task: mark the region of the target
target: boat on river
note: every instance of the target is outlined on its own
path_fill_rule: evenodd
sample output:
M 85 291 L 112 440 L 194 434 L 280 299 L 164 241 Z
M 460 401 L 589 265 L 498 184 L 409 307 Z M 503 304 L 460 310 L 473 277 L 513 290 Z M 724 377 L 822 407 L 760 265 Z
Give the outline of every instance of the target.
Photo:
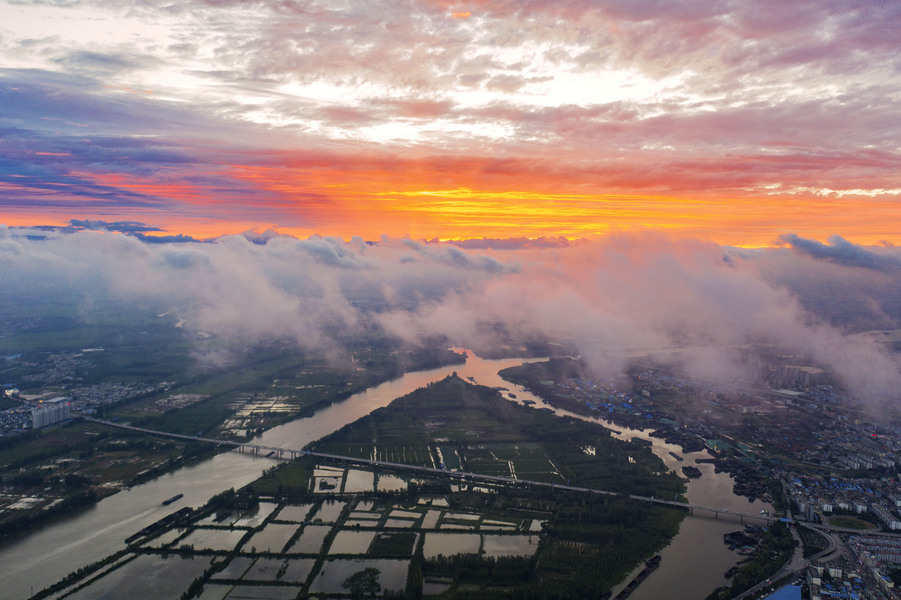
M 690 478 L 701 478 L 702 472 L 697 467 L 691 466 L 683 466 L 682 469 L 683 474 Z
M 662 558 L 661 555 L 656 555 L 645 562 L 645 566 L 627 586 L 616 595 L 615 600 L 623 600 L 629 596 L 651 573 L 659 567 Z
M 166 516 L 151 524 L 125 539 L 126 544 L 130 544 L 143 537 L 147 536 L 173 524 L 175 522 L 181 519 L 186 519 L 194 513 L 192 507 L 184 507 L 176 512 Z
M 163 501 L 162 504 L 163 506 L 167 506 L 182 498 L 184 496 L 183 492 L 178 494 L 168 499 Z

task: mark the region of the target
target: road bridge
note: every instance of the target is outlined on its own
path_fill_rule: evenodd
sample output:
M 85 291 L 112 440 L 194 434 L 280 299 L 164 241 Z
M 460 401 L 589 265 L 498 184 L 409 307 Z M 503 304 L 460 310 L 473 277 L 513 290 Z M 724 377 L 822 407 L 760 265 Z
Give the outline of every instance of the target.
M 737 516 L 743 523 L 745 519 L 763 520 L 767 522 L 782 521 L 788 523 L 799 523 L 821 530 L 901 538 L 901 534 L 878 531 L 847 530 L 820 524 L 814 525 L 793 519 L 764 514 L 748 513 L 731 509 L 694 504 L 659 498 L 577 486 L 460 471 L 449 471 L 445 469 L 338 455 L 314 451 L 296 449 L 172 433 L 122 424 L 116 422 L 88 417 L 82 417 L 87 421 L 151 435 L 230 446 L 242 452 L 263 453 L 274 458 L 296 457 L 306 455 L 354 466 L 379 468 L 424 475 L 469 483 L 482 483 L 540 487 L 626 498 L 637 501 L 687 510 L 692 516 L 698 512 L 713 514 L 716 519 L 721 515 Z
M 242 442 L 167 432 L 88 417 L 83 417 L 86 421 L 151 435 L 234 447 L 239 451 L 266 455 L 281 458 L 306 455 L 354 466 L 380 468 L 455 480 L 467 483 L 486 483 L 516 486 L 535 486 L 563 490 L 622 497 L 643 502 L 685 509 L 691 514 L 700 511 L 712 514 L 717 518 L 722 514 L 735 516 L 743 521 L 747 518 L 769 521 L 778 520 L 775 516 L 747 513 L 721 508 L 686 503 L 649 496 L 631 495 L 616 492 L 576 486 L 459 471 L 449 471 L 444 469 L 354 457 L 343 456 L 326 453 Z
M 82 418 L 87 421 L 127 430 L 163 437 L 208 443 L 235 447 L 239 452 L 249 452 L 256 454 L 269 452 L 273 456 L 295 458 L 305 452 L 300 450 L 249 443 L 232 440 L 225 440 L 194 435 L 188 435 L 162 431 L 128 425 L 106 420 L 83 416 Z

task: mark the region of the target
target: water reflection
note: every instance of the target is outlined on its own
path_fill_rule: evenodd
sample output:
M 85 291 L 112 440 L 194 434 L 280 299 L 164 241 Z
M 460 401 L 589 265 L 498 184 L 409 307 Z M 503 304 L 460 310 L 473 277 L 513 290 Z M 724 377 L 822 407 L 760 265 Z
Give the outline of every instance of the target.
M 662 560 L 659 568 L 651 573 L 629 596 L 630 600 L 656 600 L 663 597 L 675 600 L 694 600 L 708 596 L 714 589 L 728 583 L 724 574 L 742 558 L 723 543 L 723 534 L 741 529 L 743 525 L 738 518 L 727 516 L 714 517 L 699 513 L 682 521 L 679 532 L 661 553 Z M 772 511 L 771 505 L 758 500 L 752 502 L 733 493 L 733 480 L 726 472 L 716 473 L 712 463 L 696 463 L 696 459 L 710 459 L 706 452 L 682 453 L 680 447 L 650 436 L 650 431 L 634 430 L 616 425 L 612 431 L 615 438 L 626 440 L 636 437 L 652 442 L 651 450 L 670 468 L 679 472 L 681 466 L 694 465 L 700 469 L 702 476 L 688 482 L 687 498 L 690 503 L 734 510 L 757 515 L 762 509 Z M 624 583 L 612 590 L 614 595 L 641 569 L 643 564 L 627 577 Z M 680 462 L 669 453 L 682 454 L 684 461 Z M 761 520 L 755 523 L 759 525 L 766 522 Z

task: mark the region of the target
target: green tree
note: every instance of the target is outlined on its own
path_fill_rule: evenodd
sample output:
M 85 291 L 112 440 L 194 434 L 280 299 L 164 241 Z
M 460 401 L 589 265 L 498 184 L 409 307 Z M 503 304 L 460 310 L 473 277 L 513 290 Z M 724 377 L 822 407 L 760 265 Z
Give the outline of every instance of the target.
M 378 580 L 381 570 L 371 567 L 355 573 L 349 577 L 343 582 L 342 586 L 349 591 L 353 598 L 363 598 L 367 596 L 373 599 L 381 590 L 381 586 Z

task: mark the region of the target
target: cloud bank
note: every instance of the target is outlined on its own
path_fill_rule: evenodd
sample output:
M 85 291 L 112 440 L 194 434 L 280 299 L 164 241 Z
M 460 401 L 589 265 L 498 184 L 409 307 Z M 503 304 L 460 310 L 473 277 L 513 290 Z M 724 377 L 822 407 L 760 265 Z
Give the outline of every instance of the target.
M 329 353 L 344 335 L 383 332 L 415 344 L 438 334 L 463 348 L 539 339 L 557 340 L 575 348 L 596 368 L 610 374 L 623 370 L 629 358 L 650 353 L 667 356 L 678 369 L 703 380 L 761 382 L 762 352 L 784 354 L 829 368 L 854 395 L 878 404 L 896 401 L 901 384 L 898 357 L 873 337 L 859 334 L 867 329 L 900 327 L 901 297 L 884 294 L 887 287 L 901 288 L 901 273 L 806 251 L 815 241 L 790 238 L 796 249 L 744 250 L 650 234 L 620 234 L 569 245 L 542 244 L 507 250 L 470 250 L 453 245 L 387 237 L 375 243 L 316 237 L 305 239 L 271 235 L 228 236 L 209 243 L 148 244 L 137 237 L 88 229 L 68 232 L 2 228 L 0 232 L 0 270 L 7 299 L 39 285 L 41 292 L 82 304 L 103 296 L 130 306 L 140 303 L 175 312 L 189 331 L 207 334 L 236 345 L 287 339 L 308 350 Z M 886 247 L 877 250 L 886 261 L 899 259 L 899 250 Z M 857 248 L 851 253 L 877 253 L 876 249 Z M 124 228 L 141 230 L 137 223 Z

